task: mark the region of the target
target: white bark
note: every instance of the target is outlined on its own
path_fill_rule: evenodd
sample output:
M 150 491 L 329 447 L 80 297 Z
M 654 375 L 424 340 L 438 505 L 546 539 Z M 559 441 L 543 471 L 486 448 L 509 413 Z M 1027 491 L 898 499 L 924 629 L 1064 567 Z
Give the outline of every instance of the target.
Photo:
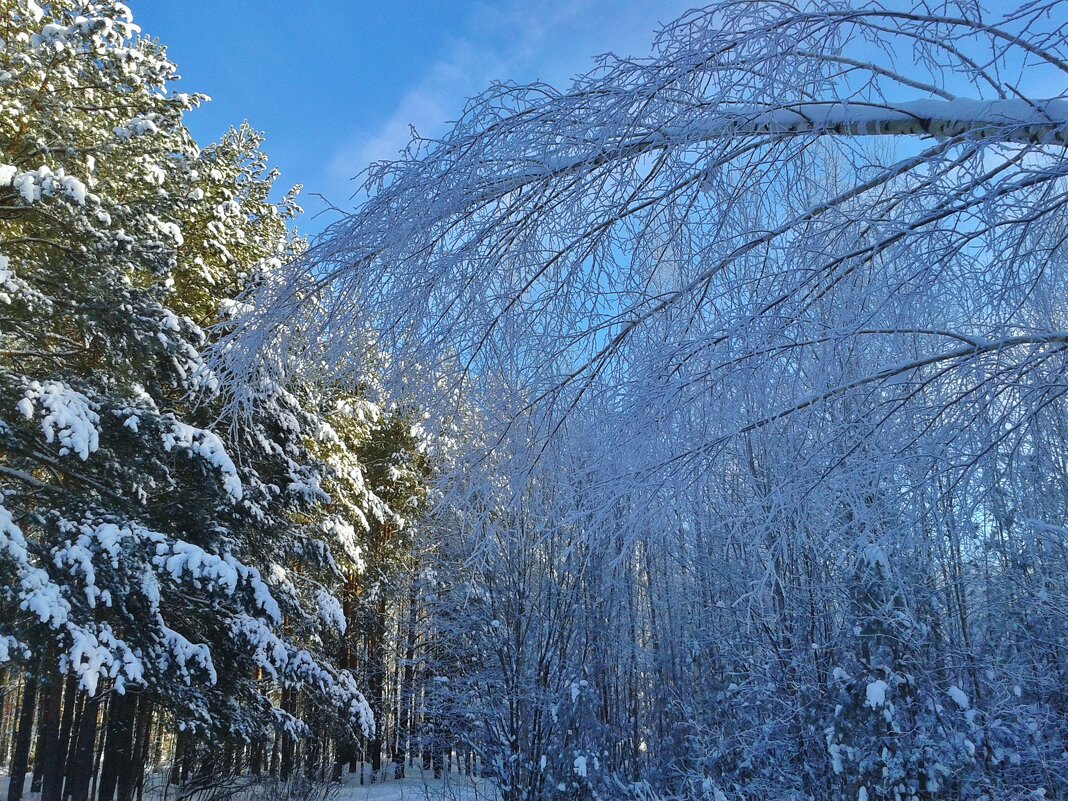
M 951 100 L 918 100 L 893 104 L 853 102 L 800 103 L 786 107 L 725 108 L 715 109 L 707 125 L 677 132 L 662 130 L 663 146 L 716 139 L 762 135 L 817 134 L 847 136 L 906 136 L 979 139 L 1028 144 L 1068 144 L 1068 100 L 977 100 L 958 98 Z

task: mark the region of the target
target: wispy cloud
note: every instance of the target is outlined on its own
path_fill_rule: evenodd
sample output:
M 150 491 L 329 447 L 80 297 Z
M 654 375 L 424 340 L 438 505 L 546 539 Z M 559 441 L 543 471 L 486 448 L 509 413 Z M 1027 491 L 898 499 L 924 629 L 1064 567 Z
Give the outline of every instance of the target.
M 558 0 L 487 0 L 473 9 L 464 24 L 464 34 L 450 42 L 445 56 L 431 64 L 416 84 L 406 92 L 388 118 L 377 128 L 356 132 L 329 158 L 323 184 L 327 196 L 336 203 L 352 194 L 351 178 L 373 161 L 395 157 L 408 142 L 412 128 L 427 137 L 444 132 L 447 122 L 459 116 L 466 99 L 486 88 L 493 80 L 543 81 L 560 86 L 592 66 L 592 57 L 608 51 L 621 55 L 648 54 L 654 28 L 684 12 L 691 4 L 674 0 Z

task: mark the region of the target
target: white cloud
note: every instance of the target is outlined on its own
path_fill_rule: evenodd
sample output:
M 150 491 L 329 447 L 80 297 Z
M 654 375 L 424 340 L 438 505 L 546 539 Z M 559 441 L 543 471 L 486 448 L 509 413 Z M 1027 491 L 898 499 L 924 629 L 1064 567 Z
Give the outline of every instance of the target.
M 538 80 L 560 86 L 593 66 L 593 57 L 607 51 L 620 55 L 644 55 L 649 53 L 655 28 L 684 12 L 691 4 L 677 0 L 507 0 L 487 1 L 475 6 L 466 22 L 463 36 L 451 42 L 446 55 L 428 68 L 419 82 L 402 97 L 386 121 L 375 129 L 359 132 L 337 149 L 328 162 L 323 189 L 333 202 L 347 200 L 354 187 L 350 179 L 373 161 L 396 157 L 409 140 L 412 127 L 424 136 L 440 135 L 461 112 L 466 99 L 484 90 L 493 80 L 510 80 L 522 83 Z

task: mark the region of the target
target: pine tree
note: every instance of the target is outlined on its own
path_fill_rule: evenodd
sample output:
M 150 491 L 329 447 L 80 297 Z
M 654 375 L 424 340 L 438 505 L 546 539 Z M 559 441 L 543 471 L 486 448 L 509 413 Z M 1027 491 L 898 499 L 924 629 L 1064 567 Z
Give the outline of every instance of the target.
M 50 765 L 45 792 L 85 797 L 97 740 L 104 743 L 97 797 L 128 797 L 145 767 L 153 720 L 167 719 L 180 777 L 234 771 L 246 749 L 262 766 L 277 742 L 292 757 L 297 739 L 318 738 L 300 753 L 310 767 L 325 765 L 328 743 L 374 734 L 374 721 L 351 673 L 334 663 L 348 622 L 336 597 L 362 556 L 355 529 L 403 530 L 420 472 L 403 468 L 407 458 L 360 453 L 373 436 L 391 437 L 386 453 L 420 459 L 410 429 L 345 388 L 252 386 L 260 401 L 251 417 L 221 425 L 217 377 L 205 355 L 245 290 L 265 281 L 304 245 L 286 229 L 298 209 L 295 189 L 276 204 L 269 199 L 277 174 L 267 169 L 260 136 L 245 125 L 201 151 L 184 128 L 183 114 L 203 99 L 169 91 L 177 73 L 159 44 L 140 36 L 121 2 L 1 2 L 0 213 L 0 488 L 0 661 L 19 665 L 25 677 L 16 759 L 25 765 L 37 705 L 55 725 L 37 732 Z M 363 480 L 363 460 L 381 456 L 383 501 Z

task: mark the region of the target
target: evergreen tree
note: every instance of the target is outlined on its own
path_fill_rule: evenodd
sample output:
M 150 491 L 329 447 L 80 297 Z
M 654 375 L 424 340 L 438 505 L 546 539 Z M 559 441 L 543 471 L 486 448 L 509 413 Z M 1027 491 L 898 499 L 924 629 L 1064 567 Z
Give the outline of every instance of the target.
M 177 73 L 159 44 L 140 36 L 123 4 L 116 2 L 6 0 L 1 3 L 0 216 L 0 437 L 4 456 L 0 468 L 0 661 L 19 665 L 25 676 L 19 742 L 30 736 L 39 703 L 36 750 L 49 799 L 61 792 L 84 798 L 98 742 L 104 745 L 97 790 L 99 799 L 127 798 L 144 770 L 152 721 L 169 720 L 179 777 L 233 772 L 247 751 L 250 765 L 266 770 L 280 748 L 280 772 L 292 772 L 298 754 L 310 771 L 326 765 L 329 742 L 374 734 L 374 720 L 352 674 L 335 662 L 348 621 L 337 595 L 367 546 L 353 535 L 383 525 L 399 531 L 414 508 L 389 504 L 413 494 L 419 476 L 402 470 L 404 459 L 361 453 L 373 436 L 394 437 L 392 418 L 343 388 L 252 386 L 259 400 L 251 417 L 221 425 L 217 377 L 205 355 L 245 290 L 262 282 L 304 246 L 286 227 L 298 209 L 294 189 L 275 204 L 260 137 L 245 124 L 201 151 L 190 137 L 182 116 L 203 98 L 170 92 Z M 383 501 L 362 477 L 366 458 L 381 460 Z M 410 425 L 385 447 L 390 454 L 416 453 Z M 25 773 L 29 750 L 19 747 L 11 774 Z

